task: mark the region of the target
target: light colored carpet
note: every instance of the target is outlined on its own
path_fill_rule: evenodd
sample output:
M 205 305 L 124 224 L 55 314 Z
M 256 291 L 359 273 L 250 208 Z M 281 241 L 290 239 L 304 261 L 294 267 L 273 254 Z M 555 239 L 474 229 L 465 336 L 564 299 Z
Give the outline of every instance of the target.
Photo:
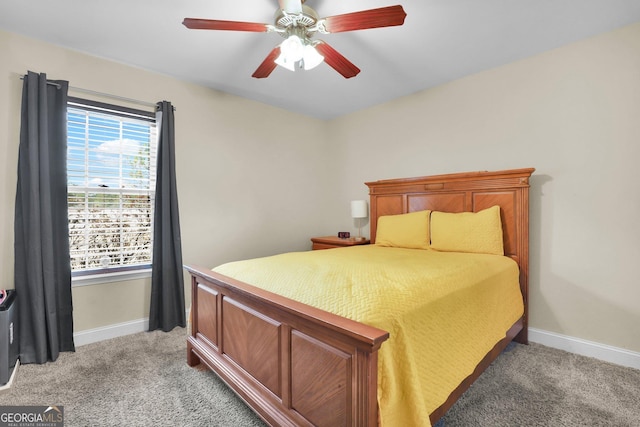
M 201 369 L 190 368 L 186 363 L 186 329 L 177 328 L 167 334 L 161 331 L 140 333 L 79 347 L 75 353 L 62 353 L 56 362 L 42 365 L 29 364 L 20 366 L 12 389 L 0 395 L 0 405 L 64 405 L 65 426 L 225 426 L 265 426 L 251 410 L 223 383 L 211 372 Z
M 619 427 L 640 427 L 640 370 L 631 369 L 532 343 L 528 345 L 511 344 L 456 403 L 444 418 L 446 426 L 475 426 L 588 427 L 604 426 Z
M 12 388 L 0 395 L 0 405 L 64 405 L 66 426 L 239 426 L 243 427 L 264 426 L 257 416 L 211 372 L 186 366 L 186 330 L 177 328 L 169 333 L 160 332 L 141 333 L 80 347 L 76 353 L 62 353 L 56 362 L 43 365 L 21 365 Z M 439 424 L 447 427 L 460 426 L 617 426 L 640 427 L 640 371 L 621 367 L 538 345 L 511 345 L 456 404 Z

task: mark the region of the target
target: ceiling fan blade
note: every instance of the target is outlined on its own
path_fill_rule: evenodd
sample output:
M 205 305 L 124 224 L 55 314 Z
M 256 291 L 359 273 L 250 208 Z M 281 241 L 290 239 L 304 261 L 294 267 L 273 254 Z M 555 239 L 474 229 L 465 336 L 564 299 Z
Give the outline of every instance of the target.
M 276 46 L 267 56 L 252 75 L 252 77 L 257 78 L 264 78 L 268 77 L 277 65 L 275 61 L 280 54 L 280 47 Z
M 279 0 L 280 9 L 290 14 L 300 14 L 302 11 L 302 1 L 300 0 Z
M 324 18 L 324 27 L 328 33 L 335 33 L 342 32 L 365 29 L 403 25 L 406 15 L 406 13 L 401 5 L 380 8 L 367 10 Z
M 315 46 L 317 51 L 324 57 L 325 62 L 333 68 L 345 78 L 350 78 L 356 76 L 361 70 L 333 48 L 323 41 L 319 41 L 317 45 Z
M 192 18 L 185 18 L 183 21 L 183 25 L 190 29 L 222 30 L 237 31 L 260 32 L 267 32 L 268 28 L 267 24 L 235 21 L 215 20 Z

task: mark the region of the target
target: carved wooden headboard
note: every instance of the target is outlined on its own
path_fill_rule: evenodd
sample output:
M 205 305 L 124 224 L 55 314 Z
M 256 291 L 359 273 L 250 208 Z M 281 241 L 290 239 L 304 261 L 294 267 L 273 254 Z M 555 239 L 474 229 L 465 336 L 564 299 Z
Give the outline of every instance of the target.
M 432 210 L 448 212 L 476 212 L 495 205 L 500 205 L 503 230 L 505 255 L 514 259 L 520 266 L 520 284 L 526 308 L 528 304 L 528 286 L 529 218 L 529 178 L 535 169 L 528 168 L 490 172 L 472 172 L 399 179 L 383 180 L 366 183 L 370 191 L 370 231 L 371 241 L 375 242 L 378 216 L 399 214 L 423 210 Z

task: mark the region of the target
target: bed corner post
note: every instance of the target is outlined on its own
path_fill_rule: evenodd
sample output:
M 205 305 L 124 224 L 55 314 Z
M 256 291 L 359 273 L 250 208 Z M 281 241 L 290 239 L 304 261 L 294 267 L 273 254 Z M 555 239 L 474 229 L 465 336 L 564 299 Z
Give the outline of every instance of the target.
M 529 291 L 529 195 L 530 184 L 529 179 L 531 175 L 535 170 L 533 167 L 529 169 L 523 169 L 520 179 L 520 185 L 521 185 L 517 211 L 519 216 L 518 244 L 520 275 L 520 285 L 523 298 L 524 307 L 523 324 L 522 330 L 518 333 L 514 339 L 517 343 L 528 344 Z
M 188 366 L 193 367 L 201 363 L 200 359 L 193 350 L 192 340 L 194 340 L 198 329 L 197 320 L 197 280 L 195 276 L 191 274 L 191 307 L 188 319 L 189 325 L 188 329 L 189 333 L 187 340 L 187 362 Z

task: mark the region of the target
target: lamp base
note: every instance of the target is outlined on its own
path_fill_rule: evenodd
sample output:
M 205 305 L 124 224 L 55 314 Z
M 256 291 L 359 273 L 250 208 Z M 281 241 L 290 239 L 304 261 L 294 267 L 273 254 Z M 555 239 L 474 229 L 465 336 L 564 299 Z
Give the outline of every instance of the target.
M 364 237 L 353 237 L 352 239 L 355 241 L 363 241 L 367 239 Z

